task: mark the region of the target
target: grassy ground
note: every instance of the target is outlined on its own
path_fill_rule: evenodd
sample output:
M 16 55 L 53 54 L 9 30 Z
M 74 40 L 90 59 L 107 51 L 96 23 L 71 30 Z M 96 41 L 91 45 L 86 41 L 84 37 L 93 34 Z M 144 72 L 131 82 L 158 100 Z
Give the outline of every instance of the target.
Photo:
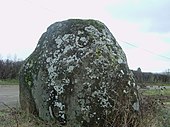
M 163 108 L 158 112 L 157 119 L 157 120 L 161 122 L 159 125 L 159 127 L 170 127 L 170 108 L 166 107 L 167 108 Z
M 48 123 L 50 122 L 43 121 L 32 115 L 28 114 L 24 112 L 19 109 L 11 108 L 12 109 L 8 108 L 9 109 L 1 110 L 0 111 L 0 127 L 62 127 L 57 124 L 58 123 L 52 122 Z M 170 108 L 162 108 L 159 110 L 160 111 L 153 114 L 149 114 L 147 117 L 145 114 L 144 119 L 139 127 L 170 127 Z M 150 119 L 145 119 L 148 118 Z M 69 127 L 71 126 L 66 126 Z
M 30 114 L 27 114 L 19 109 L 11 108 L 6 109 L 0 110 L 0 127 L 59 127 L 55 122 L 51 122 L 49 123 L 45 121 L 43 121 L 34 116 Z
M 143 83 L 147 86 L 170 86 L 170 83 Z
M 18 79 L 8 79 L 4 80 L 0 80 L 0 85 L 18 85 L 19 83 Z
M 152 89 L 154 90 L 148 90 L 142 91 L 143 96 L 149 97 L 154 100 L 159 100 L 159 99 L 163 100 L 163 105 L 159 105 L 161 106 L 157 109 L 159 110 L 153 110 L 152 112 L 146 113 L 151 110 L 150 109 L 145 112 L 147 115 L 144 114 L 144 119 L 141 124 L 142 124 L 141 127 L 170 127 L 170 89 L 166 89 L 160 90 Z M 60 127 L 54 122 L 49 123 L 45 121 L 42 121 L 34 116 L 29 114 L 27 114 L 19 109 L 7 107 L 7 109 L 0 110 L 0 127 Z M 10 84 L 17 85 L 18 83 L 18 81 L 17 80 L 9 81 L 11 80 L 3 81 L 0 80 L 0 84 L 5 84 L 9 85 Z M 147 124 L 150 123 L 150 125 Z M 153 105 L 154 107 L 154 104 Z M 154 111 L 156 112 L 153 112 Z
M 152 127 L 170 127 L 170 89 L 148 89 L 146 90 L 139 91 L 141 92 L 143 96 L 149 97 L 149 98 L 154 100 L 154 101 L 159 103 L 160 105 L 159 109 L 156 112 L 156 114 L 154 114 L 153 119 L 155 119 L 155 121 L 156 125 Z M 170 86 L 170 84 L 156 84 L 159 86 Z M 151 86 L 153 85 L 149 84 L 147 85 Z
M 146 90 L 142 93 L 145 95 L 150 95 L 151 96 L 156 95 L 169 96 L 170 96 L 170 89 L 161 89 L 163 90 L 159 89 L 153 89 L 151 90 Z

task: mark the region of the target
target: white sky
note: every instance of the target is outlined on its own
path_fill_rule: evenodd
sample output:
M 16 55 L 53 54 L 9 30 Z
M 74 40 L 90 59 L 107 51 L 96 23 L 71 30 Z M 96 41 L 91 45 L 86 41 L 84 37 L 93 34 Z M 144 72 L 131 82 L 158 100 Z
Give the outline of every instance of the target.
M 169 13 L 170 1 L 168 0 L 101 0 L 34 0 L 4 0 L 0 5 L 0 41 L 0 52 L 1 58 L 14 57 L 15 54 L 19 59 L 24 59 L 32 53 L 35 48 L 38 41 L 43 32 L 45 32 L 48 26 L 57 21 L 65 20 L 71 18 L 96 19 L 102 21 L 108 27 L 123 49 L 126 54 L 128 60 L 129 68 L 136 70 L 139 66 L 143 71 L 154 72 L 160 72 L 164 71 L 170 67 L 170 17 Z

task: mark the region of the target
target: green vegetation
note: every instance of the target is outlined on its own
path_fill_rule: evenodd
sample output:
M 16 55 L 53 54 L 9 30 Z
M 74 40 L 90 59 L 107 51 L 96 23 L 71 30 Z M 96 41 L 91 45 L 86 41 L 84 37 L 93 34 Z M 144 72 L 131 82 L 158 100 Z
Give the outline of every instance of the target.
M 169 108 L 164 108 L 160 109 L 160 110 L 157 115 L 157 120 L 160 121 L 159 126 L 160 127 L 170 127 L 170 112 Z
M 19 72 L 20 69 L 23 63 L 23 61 L 9 60 L 11 59 L 1 60 L 0 58 L 0 80 L 16 79 L 18 78 Z
M 39 118 L 34 116 L 30 114 L 28 114 L 24 112 L 20 109 L 13 108 L 7 107 L 7 109 L 0 110 L 0 127 L 59 127 L 57 123 L 53 122 L 49 122 L 40 120 Z
M 163 83 L 165 84 L 161 84 L 160 86 L 170 86 L 170 83 Z
M 142 93 L 145 95 L 148 95 L 150 96 L 153 95 L 151 96 L 155 95 L 166 96 L 170 96 L 170 89 L 162 89 L 164 90 L 158 89 L 153 89 L 151 90 L 146 90 Z
M 3 80 L 0 80 L 0 85 L 18 85 L 19 83 L 18 79 L 7 79 Z
M 8 107 L 7 109 L 0 110 L 0 127 L 36 127 L 61 127 L 59 124 L 54 121 L 50 122 L 40 120 L 39 118 L 34 116 L 30 114 L 25 113 L 25 112 L 20 109 L 12 108 Z M 169 127 L 170 123 L 170 110 L 167 108 L 163 108 L 161 107 L 157 108 L 157 110 L 154 109 L 155 108 L 155 105 L 152 106 L 154 107 L 152 107 L 154 110 L 146 110 L 148 112 L 144 112 L 144 116 L 141 120 L 138 127 L 145 127 L 143 126 L 150 127 Z M 69 125 L 65 127 L 70 127 Z M 152 112 L 155 111 L 157 112 Z
M 158 108 L 155 113 L 148 112 L 152 114 L 147 114 L 145 115 L 143 120 L 140 126 L 141 127 L 145 127 L 143 126 L 148 127 L 170 127 L 170 110 L 167 108 L 160 108 L 158 112 Z
M 144 90 L 140 91 L 141 93 L 142 98 L 144 98 L 144 103 L 141 105 L 144 106 L 143 111 L 144 119 L 142 124 L 143 126 L 156 127 L 170 127 L 170 89 L 146 89 L 148 90 Z M 161 84 L 160 84 L 160 86 L 166 86 Z
M 143 91 L 142 92 L 142 97 L 147 98 L 143 104 L 141 105 L 144 106 L 144 107 L 142 112 L 144 117 L 141 119 L 139 127 L 144 127 L 142 126 L 151 127 L 170 127 L 170 89 L 156 90 L 158 89 L 148 89 Z M 25 113 L 25 112 L 20 109 L 12 108 L 8 107 L 5 109 L 1 109 L 0 112 L 0 127 L 44 127 L 59 127 L 58 123 L 54 122 L 51 122 L 43 121 L 36 117 L 30 114 Z M 6 80 L 0 80 L 0 85 L 16 85 L 18 84 L 18 80 L 16 79 L 10 80 L 12 79 L 8 79 Z M 162 101 L 164 102 L 162 103 L 157 101 L 162 97 L 168 97 Z
M 18 110 L 17 112 L 17 110 L 13 110 L 13 111 L 9 109 L 5 109 L 7 110 L 0 110 L 0 127 L 31 127 L 29 126 L 36 127 L 44 127 L 46 126 L 42 126 L 44 125 L 40 123 L 42 122 L 33 116 L 29 116 L 22 112 Z
M 170 83 L 143 83 L 147 86 L 170 86 Z

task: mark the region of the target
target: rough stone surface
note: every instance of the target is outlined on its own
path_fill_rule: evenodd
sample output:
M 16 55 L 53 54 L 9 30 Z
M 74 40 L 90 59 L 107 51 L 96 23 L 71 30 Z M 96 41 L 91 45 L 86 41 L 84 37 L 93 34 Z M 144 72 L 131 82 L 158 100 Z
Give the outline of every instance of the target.
M 139 110 L 139 104 L 137 91 L 132 74 L 128 67 L 126 57 L 123 51 L 111 33 L 105 25 L 99 21 L 91 20 L 70 19 L 65 21 L 53 23 L 41 37 L 34 52 L 26 59 L 20 73 L 20 101 L 22 109 L 30 113 L 37 115 L 42 119 L 47 121 L 54 120 L 58 121 L 59 124 L 74 127 L 94 127 L 121 126 L 132 126 L 137 119 Z

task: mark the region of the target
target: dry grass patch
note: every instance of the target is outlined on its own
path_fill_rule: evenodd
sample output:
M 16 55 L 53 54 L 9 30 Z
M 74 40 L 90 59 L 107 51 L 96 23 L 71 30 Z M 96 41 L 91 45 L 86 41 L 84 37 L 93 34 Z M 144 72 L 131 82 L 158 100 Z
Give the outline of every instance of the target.
M 57 125 L 53 122 L 49 123 L 45 121 L 40 120 L 39 118 L 34 116 L 35 115 L 27 114 L 23 111 L 19 109 L 13 108 L 6 108 L 8 109 L 4 109 L 0 110 L 0 127 L 57 127 Z

